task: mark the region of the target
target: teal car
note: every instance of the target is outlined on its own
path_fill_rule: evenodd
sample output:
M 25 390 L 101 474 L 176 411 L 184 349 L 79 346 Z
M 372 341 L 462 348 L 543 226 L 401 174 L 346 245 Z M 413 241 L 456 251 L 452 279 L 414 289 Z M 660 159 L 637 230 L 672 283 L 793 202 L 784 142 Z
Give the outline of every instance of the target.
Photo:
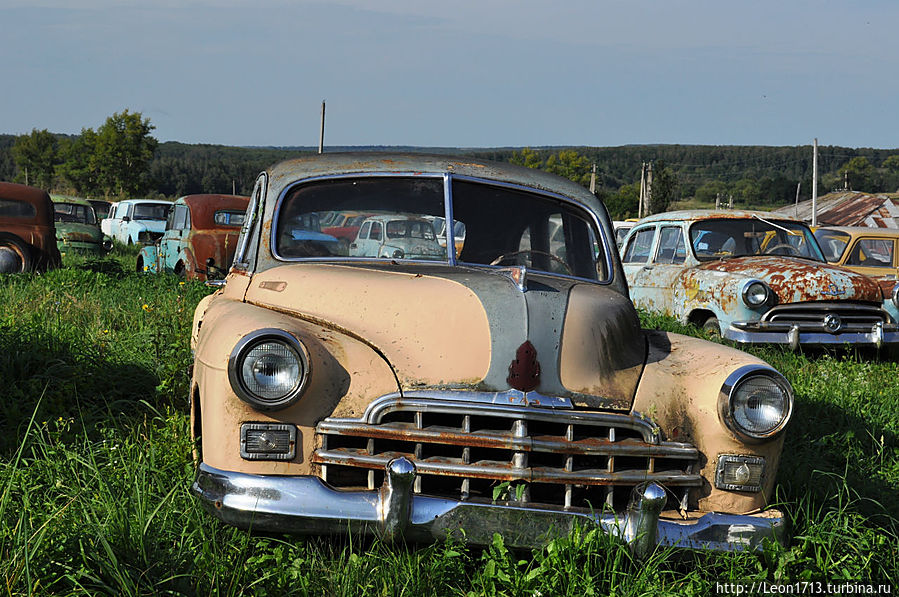
M 161 238 L 154 243 L 143 246 L 137 259 L 136 271 L 151 273 L 170 272 L 185 278 L 203 280 L 223 278 L 231 264 L 248 203 L 248 197 L 212 194 L 200 194 L 181 197 L 171 205 Z
M 69 197 L 51 197 L 54 208 L 54 217 L 57 245 L 62 255 L 69 251 L 73 251 L 97 254 L 104 254 L 112 248 L 112 239 L 102 233 L 94 209 L 87 200 Z

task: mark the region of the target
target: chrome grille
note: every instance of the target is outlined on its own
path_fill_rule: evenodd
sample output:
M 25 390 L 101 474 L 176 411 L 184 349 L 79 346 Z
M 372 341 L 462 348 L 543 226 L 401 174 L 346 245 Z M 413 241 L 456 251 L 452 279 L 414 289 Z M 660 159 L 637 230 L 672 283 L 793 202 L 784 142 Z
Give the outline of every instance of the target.
M 383 470 L 389 461 L 402 455 L 414 462 L 418 473 L 413 490 L 417 493 L 452 499 L 520 502 L 570 508 L 598 509 L 605 505 L 622 510 L 633 486 L 644 481 L 657 481 L 669 489 L 670 506 L 687 509 L 689 488 L 701 486 L 697 449 L 688 444 L 660 441 L 658 427 L 639 416 L 610 413 L 590 413 L 503 406 L 430 398 L 392 398 L 369 410 L 362 419 L 325 419 L 316 427 L 320 448 L 314 452 L 313 461 L 321 466 L 322 479 L 337 488 L 378 488 L 383 480 Z
M 870 331 L 872 327 L 878 323 L 890 324 L 889 314 L 878 306 L 855 303 L 825 302 L 810 302 L 806 303 L 785 304 L 773 307 L 762 317 L 762 321 L 773 324 L 790 325 L 797 325 L 801 331 L 827 331 L 824 318 L 830 315 L 836 315 L 841 323 L 840 331 L 846 332 L 853 331 Z

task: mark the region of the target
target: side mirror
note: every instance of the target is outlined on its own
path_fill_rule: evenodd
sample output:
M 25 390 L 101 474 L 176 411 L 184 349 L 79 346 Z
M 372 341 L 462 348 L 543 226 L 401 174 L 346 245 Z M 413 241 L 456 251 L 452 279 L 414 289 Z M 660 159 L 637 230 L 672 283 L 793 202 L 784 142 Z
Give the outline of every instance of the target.
M 130 222 L 131 220 L 132 219 L 128 216 L 123 216 L 122 218 L 122 222 Z

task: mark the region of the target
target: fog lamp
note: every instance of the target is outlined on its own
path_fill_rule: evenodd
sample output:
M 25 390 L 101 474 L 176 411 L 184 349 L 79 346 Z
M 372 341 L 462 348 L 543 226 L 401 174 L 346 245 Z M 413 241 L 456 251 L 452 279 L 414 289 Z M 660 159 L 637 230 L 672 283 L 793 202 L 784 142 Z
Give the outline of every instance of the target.
M 245 423 L 241 425 L 240 438 L 240 454 L 242 458 L 249 460 L 274 460 L 281 461 L 294 459 L 296 452 L 296 445 L 297 431 L 295 425 L 266 423 Z
M 764 478 L 765 461 L 763 457 L 732 455 L 720 455 L 718 459 L 715 481 L 716 488 L 727 490 L 757 492 L 761 490 Z

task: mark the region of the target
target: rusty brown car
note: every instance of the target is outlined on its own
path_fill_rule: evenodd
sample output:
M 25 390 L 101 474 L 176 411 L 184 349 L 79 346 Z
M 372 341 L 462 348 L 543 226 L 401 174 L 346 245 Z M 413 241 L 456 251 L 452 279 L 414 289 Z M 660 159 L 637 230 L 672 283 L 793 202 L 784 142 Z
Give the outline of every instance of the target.
M 752 355 L 700 339 L 642 329 L 628 291 L 607 212 L 594 195 L 573 182 L 536 170 L 462 157 L 366 153 L 310 156 L 277 164 L 258 177 L 233 264 L 222 288 L 199 303 L 191 337 L 195 355 L 190 401 L 198 471 L 192 490 L 211 514 L 230 524 L 262 531 L 313 533 L 364 531 L 425 542 L 457 534 L 474 543 L 489 543 L 497 531 L 512 546 L 537 546 L 577 525 L 594 526 L 625 541 L 642 555 L 658 544 L 724 550 L 761 548 L 764 539 L 784 540 L 784 516 L 768 508 L 793 399 L 790 384 L 777 371 Z M 441 253 L 344 255 L 332 241 L 289 233 L 297 220 L 335 210 L 426 220 L 438 217 L 465 224 L 466 240 L 457 256 L 450 226 Z
M 705 328 L 709 332 L 740 343 L 767 343 L 800 346 L 899 346 L 899 325 L 885 308 L 881 287 L 871 278 L 828 263 L 807 224 L 765 212 L 696 210 L 663 213 L 642 219 L 630 232 L 621 253 L 632 300 L 639 307 L 666 314 Z
M 224 277 L 233 257 L 240 228 L 243 222 L 249 198 L 241 196 L 208 194 L 182 196 L 171 205 L 162 237 L 153 244 L 143 246 L 137 258 L 136 267 L 137 272 L 159 273 L 165 271 L 190 279 L 206 280 Z
M 20 184 L 0 182 L 0 273 L 12 273 L 40 271 L 59 266 L 61 258 L 56 243 L 56 233 L 54 225 L 54 208 L 49 194 L 43 190 Z

